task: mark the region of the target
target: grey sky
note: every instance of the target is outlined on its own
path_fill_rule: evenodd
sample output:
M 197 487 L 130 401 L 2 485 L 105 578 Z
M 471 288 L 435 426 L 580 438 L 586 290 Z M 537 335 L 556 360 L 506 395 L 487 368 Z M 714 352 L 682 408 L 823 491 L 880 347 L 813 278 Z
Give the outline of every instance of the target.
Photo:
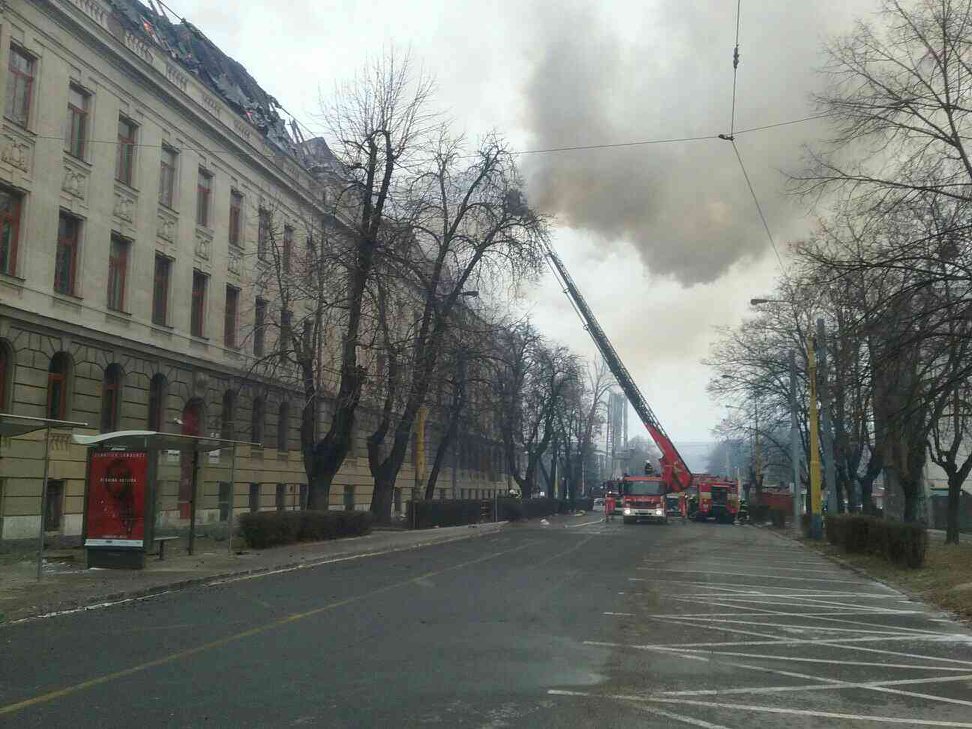
M 520 0 L 337 1 L 305 0 L 245 0 L 231 4 L 200 0 L 165 0 L 237 60 L 290 111 L 312 128 L 318 128 L 319 100 L 389 43 L 407 47 L 438 80 L 438 102 L 471 137 L 495 128 L 521 149 L 707 135 L 728 131 L 736 0 L 651 0 L 599 2 Z M 746 314 L 749 298 L 766 291 L 778 269 L 728 142 L 701 142 L 523 156 L 532 202 L 556 218 L 555 244 L 669 433 L 678 441 L 706 440 L 721 414 L 704 393 L 708 369 L 700 364 L 718 327 L 733 324 Z M 849 28 L 854 16 L 874 10 L 876 0 L 742 0 L 737 130 L 807 116 L 823 37 Z M 801 144 L 814 141 L 827 131 L 817 122 L 739 136 L 737 142 L 779 244 L 803 235 L 811 223 L 799 203 L 785 198 L 782 171 L 798 167 Z M 587 355 L 595 351 L 558 288 L 549 278 L 528 294 L 527 305 L 542 330 Z

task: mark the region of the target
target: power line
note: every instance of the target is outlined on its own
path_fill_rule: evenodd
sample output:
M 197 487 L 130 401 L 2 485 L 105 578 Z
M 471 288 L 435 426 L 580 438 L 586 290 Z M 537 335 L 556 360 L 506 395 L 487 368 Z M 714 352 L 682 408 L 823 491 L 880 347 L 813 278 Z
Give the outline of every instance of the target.
M 734 136 L 734 128 L 736 101 L 736 95 L 738 68 L 740 58 L 739 49 L 740 23 L 741 0 L 737 0 L 736 19 L 735 44 L 733 54 L 733 72 L 732 93 L 731 110 L 730 129 L 729 136 Z
M 786 270 L 781 256 L 765 216 L 738 148 L 733 139 L 730 139 L 733 149 L 753 200 L 757 211 L 773 250 L 776 256 L 781 272 L 786 278 Z

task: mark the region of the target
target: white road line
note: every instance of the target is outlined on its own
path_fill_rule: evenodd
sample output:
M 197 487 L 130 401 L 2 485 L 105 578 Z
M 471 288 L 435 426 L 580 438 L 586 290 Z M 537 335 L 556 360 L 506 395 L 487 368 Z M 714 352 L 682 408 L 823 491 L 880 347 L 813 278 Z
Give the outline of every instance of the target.
M 823 664 L 885 668 L 893 668 L 913 670 L 929 670 L 960 673 L 969 673 L 969 667 L 937 666 L 860 661 L 813 658 L 787 655 L 785 656 L 769 654 L 757 654 L 742 652 L 720 651 L 709 655 L 728 656 L 766 660 Z M 686 649 L 694 652 L 695 649 Z
M 662 648 L 672 649 L 734 647 L 741 646 L 765 646 L 822 645 L 859 643 L 868 642 L 897 642 L 906 641 L 944 643 L 967 642 L 967 638 L 960 641 L 954 640 L 952 636 L 931 636 L 919 634 L 910 634 L 905 636 L 872 636 L 852 638 L 828 639 L 795 639 L 752 641 L 730 641 L 722 642 L 716 641 L 684 644 L 680 645 L 646 645 L 585 641 L 585 644 L 609 646 L 626 647 L 647 650 Z
M 777 585 L 765 586 L 765 588 L 782 591 L 787 590 L 792 591 L 794 597 L 815 594 L 826 596 L 849 596 L 878 599 L 897 599 L 901 596 L 896 594 L 874 593 L 816 590 L 808 592 L 812 588 L 802 587 L 789 588 Z M 698 588 L 711 588 L 726 586 L 739 589 L 741 585 L 734 583 L 702 582 L 695 580 L 677 580 L 673 579 L 651 580 L 646 578 L 628 577 L 629 581 L 658 583 L 659 584 L 680 584 L 691 585 Z M 746 592 L 747 595 L 758 595 L 758 593 Z M 782 593 L 787 597 L 792 593 Z M 742 587 L 761 587 L 755 585 L 749 586 Z
M 972 661 L 963 660 L 943 657 L 930 656 L 925 654 L 920 654 L 867 647 L 856 645 L 846 645 L 836 642 L 832 642 L 825 644 L 829 647 L 848 650 L 858 652 L 864 652 L 924 660 L 941 662 L 959 665 L 968 667 L 972 667 Z
M 645 618 L 667 623 L 680 625 L 692 628 L 702 628 L 707 627 L 715 631 L 754 636 L 770 639 L 782 639 L 783 636 L 776 636 L 769 633 L 724 627 L 725 626 L 711 626 L 682 622 L 676 617 L 645 615 Z
M 568 529 L 573 528 L 581 528 L 597 524 L 603 524 L 605 523 L 603 519 L 598 519 L 589 522 L 570 524 L 564 526 Z
M 601 699 L 612 699 L 625 701 L 688 705 L 706 708 L 723 708 L 736 710 L 833 719 L 848 721 L 862 721 L 919 726 L 952 727 L 964 729 L 972 729 L 972 723 L 946 721 L 912 718 L 849 714 L 741 704 L 658 697 L 648 697 L 626 694 L 598 694 L 587 692 L 556 690 L 548 690 L 548 695 L 554 695 Z
M 623 612 L 604 612 L 603 615 L 610 616 L 633 616 L 633 613 Z
M 897 635 L 907 631 L 902 631 L 893 626 L 889 626 L 885 629 L 843 628 L 826 625 L 790 625 L 775 623 L 765 623 L 761 622 L 729 619 L 702 618 L 686 618 L 697 622 L 698 626 L 722 623 L 778 628 L 785 631 L 794 631 L 807 632 L 811 631 L 836 632 L 860 634 Z M 918 631 L 918 632 L 936 635 L 940 635 L 940 631 Z M 818 617 L 810 619 L 823 620 L 824 618 Z M 679 620 L 687 617 L 679 615 Z M 881 627 L 865 623 L 874 627 Z M 720 629 L 714 626 L 714 629 Z
M 972 673 L 955 676 L 883 681 L 857 682 L 848 682 L 798 674 L 790 674 L 791 677 L 800 677 L 826 682 L 804 685 L 793 685 L 758 687 L 745 687 L 678 691 L 663 691 L 656 695 L 671 696 L 709 696 L 751 694 L 766 694 L 831 690 L 842 690 L 857 689 L 874 690 L 886 693 L 898 693 L 922 698 L 939 700 L 949 703 L 972 706 L 972 701 L 961 700 L 896 690 L 893 686 L 948 683 L 972 680 Z M 745 667 L 739 664 L 727 663 L 726 665 Z
M 972 729 L 972 723 L 884 716 L 849 714 L 751 705 L 682 699 L 674 699 L 655 698 L 651 699 L 640 699 L 646 701 L 698 706 L 712 708 L 724 708 L 743 711 L 834 719 L 849 721 L 861 721 L 918 726 L 957 727 L 965 729 Z M 625 698 L 627 700 L 638 700 Z
M 692 717 L 667 711 L 656 707 L 640 704 L 636 707 L 641 711 L 654 715 L 661 716 L 672 720 L 691 725 L 701 727 L 704 729 L 728 729 L 730 728 L 720 724 L 716 724 Z
M 750 575 L 757 576 L 773 577 L 775 571 L 794 571 L 804 573 L 808 572 L 834 575 L 846 574 L 837 568 L 827 569 L 810 569 L 783 567 L 777 567 L 769 566 L 771 571 L 758 575 Z M 636 567 L 640 570 L 652 570 L 668 572 L 700 572 L 708 574 L 733 574 L 718 570 L 692 570 L 668 568 L 650 567 Z M 766 563 L 760 562 L 758 567 L 767 567 Z M 706 566 L 711 565 L 709 561 L 705 559 L 704 563 Z M 738 562 L 727 563 L 735 566 L 739 566 Z
M 777 580 L 824 582 L 828 582 L 852 584 L 853 583 L 859 584 L 863 581 L 859 579 L 843 579 L 823 578 L 780 576 L 744 573 L 728 572 L 705 570 L 687 570 L 683 569 L 675 570 L 640 567 L 635 569 L 665 573 L 696 574 L 709 574 L 721 577 L 726 577 L 731 576 L 736 577 L 765 578 Z M 708 583 L 702 582 L 696 584 L 704 585 Z
M 891 610 L 883 608 L 876 608 L 869 610 L 845 610 L 826 613 L 788 613 L 780 612 L 779 615 L 784 615 L 794 618 L 820 618 L 839 617 L 849 615 L 923 615 L 925 610 Z M 678 613 L 679 618 L 700 618 L 711 617 L 716 618 L 726 614 L 725 609 L 717 613 Z M 732 613 L 738 618 L 757 618 L 762 617 L 767 618 L 773 616 L 766 613 Z M 945 620 L 944 622 L 954 625 L 954 620 Z

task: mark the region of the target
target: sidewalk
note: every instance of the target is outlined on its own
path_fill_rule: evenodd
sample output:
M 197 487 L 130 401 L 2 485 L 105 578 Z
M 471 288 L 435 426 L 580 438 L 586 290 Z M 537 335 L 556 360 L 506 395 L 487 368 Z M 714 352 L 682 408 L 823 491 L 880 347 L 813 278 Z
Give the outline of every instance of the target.
M 84 549 L 50 550 L 46 557 L 42 581 L 36 581 L 36 553 L 24 553 L 23 559 L 0 562 L 0 625 L 50 613 L 140 597 L 231 577 L 289 568 L 309 567 L 317 563 L 383 554 L 491 534 L 503 528 L 506 522 L 454 527 L 414 531 L 375 531 L 367 536 L 320 542 L 289 545 L 263 550 L 247 550 L 229 555 L 226 542 L 197 537 L 194 556 L 187 555 L 186 540 L 168 543 L 163 561 L 154 556 L 147 556 L 145 570 L 86 570 Z

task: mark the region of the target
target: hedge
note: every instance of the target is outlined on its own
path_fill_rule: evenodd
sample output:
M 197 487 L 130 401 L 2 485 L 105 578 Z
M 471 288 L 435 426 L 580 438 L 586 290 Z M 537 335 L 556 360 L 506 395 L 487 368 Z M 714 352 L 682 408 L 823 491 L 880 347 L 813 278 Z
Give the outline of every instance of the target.
M 243 514 L 240 520 L 240 532 L 248 547 L 259 549 L 302 541 L 319 541 L 368 534 L 371 530 L 373 515 L 367 511 L 267 511 Z
M 924 563 L 928 542 L 927 532 L 924 525 L 900 522 L 859 514 L 826 514 L 824 518 L 825 534 L 828 541 L 847 553 L 870 554 L 879 556 L 891 563 L 912 568 L 920 567 Z
M 464 499 L 456 500 L 430 500 L 410 501 L 407 506 L 406 523 L 410 528 L 421 529 L 462 525 L 493 521 L 495 508 L 497 521 L 516 521 L 539 518 L 559 513 L 569 513 L 571 509 L 570 501 L 547 498 L 527 499 L 523 500 L 501 496 L 494 504 L 493 500 Z M 593 506 L 593 499 L 575 499 L 574 509 L 590 510 Z

